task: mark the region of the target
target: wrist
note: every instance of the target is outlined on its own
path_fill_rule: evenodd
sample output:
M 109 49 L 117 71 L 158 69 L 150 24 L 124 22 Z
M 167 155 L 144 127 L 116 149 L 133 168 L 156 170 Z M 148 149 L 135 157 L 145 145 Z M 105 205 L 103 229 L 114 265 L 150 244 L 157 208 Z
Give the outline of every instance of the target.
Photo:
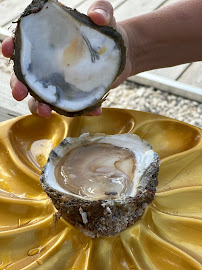
M 126 64 L 125 69 L 122 75 L 123 78 L 124 76 L 126 80 L 129 76 L 132 76 L 133 63 L 133 59 L 134 59 L 132 54 L 130 53 L 132 52 L 131 50 L 130 39 L 127 27 L 127 23 L 126 25 L 125 21 L 122 21 L 117 23 L 117 31 L 121 34 L 124 41 L 124 42 L 126 49 Z
M 127 45 L 129 58 L 128 60 L 131 65 L 131 76 L 144 71 L 183 64 L 202 60 L 202 35 L 199 30 L 202 23 L 202 11 L 199 7 L 201 6 L 201 0 L 195 0 L 191 1 L 183 0 L 159 9 L 155 11 L 145 14 L 120 22 L 119 25 L 124 29 Z
M 118 30 L 122 35 L 124 39 L 127 50 L 127 60 L 126 58 L 127 63 L 130 67 L 130 70 L 128 76 L 132 76 L 141 72 L 145 70 L 144 63 L 143 55 L 144 56 L 147 50 L 148 42 L 141 33 L 142 32 L 138 30 L 138 21 L 136 26 L 136 18 L 132 18 L 134 19 L 130 19 L 119 22 L 118 25 L 119 29 Z

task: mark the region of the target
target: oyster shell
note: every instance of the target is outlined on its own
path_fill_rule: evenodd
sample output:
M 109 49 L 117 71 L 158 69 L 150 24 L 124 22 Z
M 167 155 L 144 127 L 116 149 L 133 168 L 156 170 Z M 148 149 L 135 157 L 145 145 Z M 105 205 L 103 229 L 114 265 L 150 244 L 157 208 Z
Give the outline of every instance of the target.
M 56 0 L 34 0 L 25 10 L 18 22 L 15 34 L 14 70 L 18 79 L 26 85 L 29 91 L 37 100 L 45 102 L 51 106 L 56 112 L 69 116 L 84 115 L 94 110 L 100 106 L 111 85 L 122 72 L 125 66 L 126 50 L 122 37 L 116 30 L 110 27 L 105 27 L 95 25 L 87 16 L 69 8 L 60 3 Z
M 98 134 L 90 134 L 86 133 L 77 138 L 67 138 L 62 141 L 59 146 L 55 147 L 51 152 L 40 179 L 42 186 L 45 191 L 52 200 L 55 206 L 59 211 L 62 217 L 79 229 L 85 234 L 92 237 L 110 236 L 119 233 L 137 220 L 143 213 L 145 208 L 153 199 L 156 191 L 158 170 L 160 161 L 157 154 L 153 151 L 151 146 L 145 141 L 140 139 L 137 135 L 129 134 L 108 135 Z

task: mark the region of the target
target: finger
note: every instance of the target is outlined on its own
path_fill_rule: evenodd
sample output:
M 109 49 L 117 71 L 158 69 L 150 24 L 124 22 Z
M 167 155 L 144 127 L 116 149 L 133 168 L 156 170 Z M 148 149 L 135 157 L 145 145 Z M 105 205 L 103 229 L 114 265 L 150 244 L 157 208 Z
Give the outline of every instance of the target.
M 116 27 L 116 23 L 114 18 L 113 15 L 113 8 L 110 2 L 106 1 L 96 1 L 96 2 L 92 4 L 87 13 L 91 20 L 98 25 L 107 25 L 112 27 Z
M 121 76 L 117 78 L 115 82 L 112 84 L 110 88 L 113 89 L 117 87 L 126 80 L 129 76 L 128 72 L 126 71 L 128 70 L 124 70 L 124 71 L 121 75 Z
M 100 116 L 102 113 L 102 108 L 98 108 L 98 109 L 94 111 L 87 115 L 90 116 Z
M 9 37 L 5 39 L 2 44 L 2 52 L 5 57 L 10 58 L 11 58 L 14 52 L 14 45 L 13 38 Z
M 48 105 L 44 103 L 39 102 L 38 105 L 38 115 L 45 118 L 49 118 L 51 115 L 51 107 Z
M 10 84 L 12 89 L 12 94 L 15 100 L 20 101 L 24 99 L 28 94 L 28 91 L 26 87 L 23 83 L 19 81 L 15 75 L 14 73 L 11 78 Z
M 28 102 L 29 109 L 32 114 L 38 116 L 38 102 L 32 97 L 31 97 Z
M 131 76 L 132 70 L 132 66 L 130 61 L 128 59 L 127 61 L 127 65 L 125 67 L 124 71 L 122 73 L 111 86 L 110 88 L 112 89 L 117 87 L 122 83 L 129 77 Z
M 113 89 L 117 87 L 126 80 L 129 76 L 127 72 L 127 70 L 123 70 L 125 71 L 121 74 L 121 76 L 117 78 L 115 82 L 109 87 L 112 89 Z
M 18 80 L 14 72 L 11 76 L 10 83 L 11 90 L 13 88 L 15 84 Z

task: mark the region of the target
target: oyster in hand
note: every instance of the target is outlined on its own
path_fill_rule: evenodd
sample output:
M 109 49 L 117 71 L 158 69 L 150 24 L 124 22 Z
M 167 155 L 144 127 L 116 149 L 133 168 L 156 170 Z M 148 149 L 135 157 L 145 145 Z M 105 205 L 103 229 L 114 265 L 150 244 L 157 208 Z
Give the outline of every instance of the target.
M 122 37 L 115 29 L 105 26 L 99 26 L 93 23 L 89 17 L 63 5 L 56 0 L 34 0 L 25 10 L 18 22 L 15 34 L 14 70 L 18 79 L 26 85 L 29 91 L 37 100 L 42 101 L 48 104 L 57 112 L 68 116 L 84 115 L 94 110 L 100 106 L 111 85 L 122 72 L 125 66 L 126 50 Z
M 145 207 L 153 200 L 156 191 L 158 170 L 160 161 L 157 154 L 153 151 L 151 146 L 145 141 L 140 139 L 137 135 L 129 134 L 108 135 L 98 134 L 84 134 L 77 138 L 67 138 L 62 141 L 60 145 L 54 148 L 51 152 L 48 161 L 44 168 L 40 179 L 43 188 L 59 211 L 63 218 L 72 224 L 88 236 L 93 237 L 111 236 L 120 232 L 136 221 L 143 214 Z

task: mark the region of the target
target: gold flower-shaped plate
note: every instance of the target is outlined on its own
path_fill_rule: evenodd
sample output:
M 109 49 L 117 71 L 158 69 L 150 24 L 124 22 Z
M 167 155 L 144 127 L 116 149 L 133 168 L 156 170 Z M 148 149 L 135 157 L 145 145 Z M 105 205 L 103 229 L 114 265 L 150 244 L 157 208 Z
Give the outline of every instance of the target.
M 48 120 L 29 115 L 17 118 L 1 123 L 0 142 L 0 269 L 13 270 L 127 270 L 135 269 L 142 270 L 156 269 L 165 270 L 169 269 L 188 270 L 202 269 L 202 143 L 201 139 L 202 130 L 184 123 L 161 116 L 140 112 L 116 109 L 104 109 L 102 116 L 92 117 L 67 118 L 54 114 Z M 54 227 L 53 216 L 55 210 L 50 200 L 43 191 L 39 183 L 40 172 L 51 149 L 67 136 L 78 136 L 84 132 L 113 134 L 120 133 L 135 133 L 149 142 L 161 158 L 158 190 L 152 204 L 148 207 L 140 220 L 115 237 L 95 239 L 87 238 L 80 232 L 62 219 Z

